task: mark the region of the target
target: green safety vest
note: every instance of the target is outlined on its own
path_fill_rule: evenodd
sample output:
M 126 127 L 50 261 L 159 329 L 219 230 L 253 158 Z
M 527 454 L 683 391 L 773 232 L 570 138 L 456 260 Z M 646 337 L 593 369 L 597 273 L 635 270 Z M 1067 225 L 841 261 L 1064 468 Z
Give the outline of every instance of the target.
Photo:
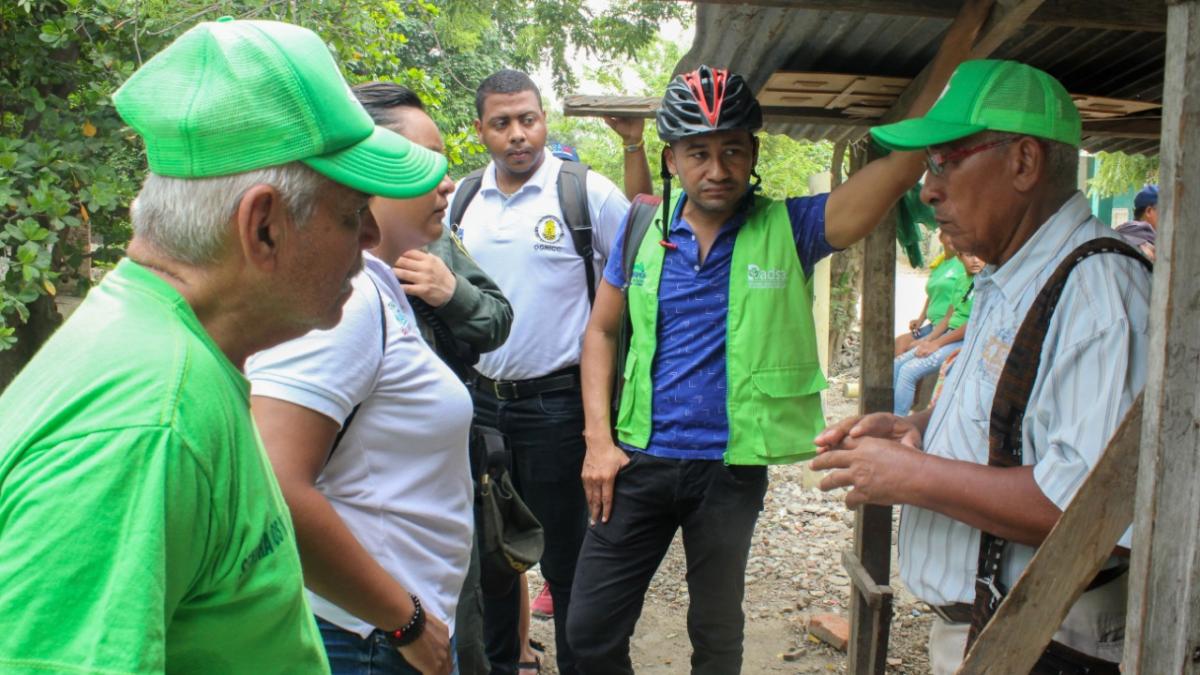
M 828 386 L 819 366 L 812 312 L 813 286 L 800 264 L 786 203 L 756 196 L 746 221 L 736 235 L 731 262 L 726 320 L 727 409 L 730 438 L 723 458 L 727 465 L 757 465 L 791 463 L 815 456 L 814 437 L 825 425 L 819 392 Z M 632 330 L 616 427 L 620 441 L 637 448 L 647 448 L 652 427 L 653 367 L 657 346 L 658 293 L 665 250 L 653 234 L 642 239 L 628 281 L 627 298 Z M 661 232 L 661 214 L 650 227 L 650 233 Z

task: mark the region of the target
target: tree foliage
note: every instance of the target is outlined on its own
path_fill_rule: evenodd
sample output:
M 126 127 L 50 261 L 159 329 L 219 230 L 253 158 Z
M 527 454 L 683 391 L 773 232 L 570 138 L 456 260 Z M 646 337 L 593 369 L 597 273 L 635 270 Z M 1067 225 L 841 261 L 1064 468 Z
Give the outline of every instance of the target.
M 451 163 L 467 168 L 487 160 L 472 131 L 474 89 L 482 77 L 503 66 L 531 69 L 547 60 L 557 85 L 565 89 L 575 81 L 569 65 L 575 50 L 615 58 L 632 53 L 655 36 L 658 21 L 688 12 L 687 5 L 619 0 L 603 10 L 593 10 L 584 0 L 457 0 L 444 6 L 420 0 L 8 0 L 0 5 L 0 159 L 0 349 L 12 347 L 34 301 L 54 293 L 66 282 L 86 289 L 89 276 L 77 273 L 85 259 L 103 265 L 116 261 L 130 238 L 128 207 L 140 184 L 145 167 L 139 139 L 122 122 L 111 105 L 111 93 L 143 62 L 197 22 L 224 16 L 284 20 L 311 28 L 325 39 L 351 83 L 374 79 L 392 80 L 413 88 L 426 102 L 445 133 Z
M 1158 182 L 1159 156 L 1131 155 L 1119 152 L 1099 152 L 1096 156 L 1096 171 L 1094 177 L 1089 180 L 1089 194 L 1099 196 L 1103 198 L 1138 190 L 1146 185 Z

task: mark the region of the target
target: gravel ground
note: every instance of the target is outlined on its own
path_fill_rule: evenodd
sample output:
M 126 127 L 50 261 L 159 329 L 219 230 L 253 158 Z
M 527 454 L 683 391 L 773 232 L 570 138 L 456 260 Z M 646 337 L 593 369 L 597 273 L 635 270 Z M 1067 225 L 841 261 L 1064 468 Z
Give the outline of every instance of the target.
M 808 619 L 817 613 L 840 613 L 847 616 L 850 581 L 840 564 L 841 552 L 852 544 L 854 515 L 842 506 L 839 494 L 825 494 L 814 488 L 820 477 L 801 465 L 772 467 L 770 485 L 756 529 L 746 573 L 746 625 L 744 673 L 810 673 L 845 672 L 845 654 L 811 637 L 807 631 Z M 632 655 L 638 674 L 662 675 L 689 672 L 690 645 L 686 632 L 687 591 L 684 576 L 685 567 L 681 539 L 677 537 L 653 580 L 633 639 Z M 893 587 L 896 591 L 889 654 L 889 673 L 915 674 L 928 672 L 925 643 L 931 615 L 928 608 L 908 594 L 894 574 L 897 566 L 893 560 Z M 846 378 L 833 377 L 825 406 L 830 421 L 856 413 L 857 402 L 841 396 Z M 549 646 L 542 673 L 554 673 L 552 621 L 534 620 L 531 635 Z M 531 593 L 536 595 L 542 584 L 534 571 L 530 583 Z

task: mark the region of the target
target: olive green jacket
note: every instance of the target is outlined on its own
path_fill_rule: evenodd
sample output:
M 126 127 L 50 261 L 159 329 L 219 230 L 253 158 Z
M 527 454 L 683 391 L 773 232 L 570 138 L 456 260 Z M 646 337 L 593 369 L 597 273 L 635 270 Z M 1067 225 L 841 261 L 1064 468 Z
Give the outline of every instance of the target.
M 511 306 L 496 284 L 477 264 L 466 251 L 457 237 L 445 229 L 441 237 L 425 247 L 428 252 L 442 259 L 456 278 L 456 289 L 448 302 L 434 310 L 458 340 L 464 342 L 478 353 L 492 351 L 502 345 L 507 338 L 511 327 L 513 314 Z M 431 329 L 419 315 L 418 323 L 422 336 L 439 355 L 447 345 L 439 345 Z

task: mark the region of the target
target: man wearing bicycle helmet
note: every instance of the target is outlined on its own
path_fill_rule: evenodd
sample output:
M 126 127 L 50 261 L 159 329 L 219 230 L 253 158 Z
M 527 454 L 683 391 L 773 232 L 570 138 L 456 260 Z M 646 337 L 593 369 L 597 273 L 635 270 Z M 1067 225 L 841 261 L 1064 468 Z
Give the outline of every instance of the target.
M 567 633 L 582 673 L 633 673 L 628 647 L 646 589 L 677 530 L 682 530 L 690 598 L 687 626 L 692 646 L 692 673 L 739 673 L 742 663 L 744 573 L 753 531 L 767 488 L 767 465 L 800 461 L 816 454 L 813 439 L 824 425 L 819 392 L 827 386 L 818 364 L 812 313 L 811 271 L 820 259 L 865 237 L 924 170 L 921 153 L 894 153 L 864 167 L 830 194 L 775 201 L 756 194 L 761 109 L 744 78 L 723 69 L 702 66 L 671 81 L 656 117 L 659 136 L 668 144 L 663 153 L 664 205 L 640 237 L 632 215 L 614 243 L 585 336 L 582 369 L 587 451 L 582 475 L 592 520 L 578 560 Z M 970 0 L 949 30 L 911 114 L 924 114 L 970 47 L 989 10 L 991 0 Z M 624 358 L 623 385 L 614 419 L 611 402 L 616 358 Z M 628 355 L 617 355 L 617 338 L 627 319 L 631 332 Z M 625 246 L 638 247 L 630 268 L 623 264 Z M 672 195 L 672 179 L 678 179 L 683 194 Z

